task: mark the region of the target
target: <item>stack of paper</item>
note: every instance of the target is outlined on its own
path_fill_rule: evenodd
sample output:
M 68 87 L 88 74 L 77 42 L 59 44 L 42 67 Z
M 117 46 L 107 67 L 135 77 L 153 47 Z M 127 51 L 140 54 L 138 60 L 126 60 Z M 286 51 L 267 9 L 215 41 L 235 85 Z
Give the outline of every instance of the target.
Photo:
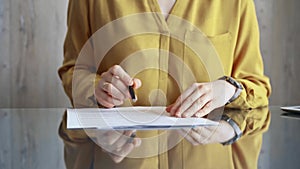
M 134 129 L 141 130 L 166 129 L 170 129 L 189 128 L 199 126 L 218 125 L 218 122 L 213 121 L 203 118 L 182 118 L 170 117 L 168 113 L 165 111 L 165 107 L 119 107 L 121 108 L 105 109 L 67 109 L 67 129 L 81 129 L 94 128 L 104 130 L 109 130 L 113 129 L 124 130 Z
M 281 107 L 282 110 L 290 112 L 299 112 L 300 114 L 300 106 L 287 106 L 285 107 Z

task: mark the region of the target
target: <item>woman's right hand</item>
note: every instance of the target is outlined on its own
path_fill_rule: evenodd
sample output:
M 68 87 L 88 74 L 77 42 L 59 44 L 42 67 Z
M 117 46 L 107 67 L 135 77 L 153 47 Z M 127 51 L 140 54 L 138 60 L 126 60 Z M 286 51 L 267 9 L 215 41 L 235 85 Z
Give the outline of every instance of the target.
M 130 153 L 135 149 L 133 148 L 139 147 L 141 144 L 141 139 L 135 137 L 135 130 L 127 130 L 123 131 L 111 130 L 108 131 L 91 129 L 86 131 L 90 138 L 91 137 L 94 142 L 101 147 L 104 152 L 108 153 L 108 154 L 115 163 L 119 163 Z
M 111 107 L 122 105 L 125 99 L 127 99 L 131 97 L 130 95 L 128 86 L 133 86 L 134 90 L 140 87 L 142 82 L 138 79 L 133 79 L 124 71 L 122 67 L 118 65 L 113 65 L 108 71 L 101 74 L 101 79 L 98 84 L 95 91 L 95 95 L 98 102 L 98 103 L 107 108 L 113 108 Z

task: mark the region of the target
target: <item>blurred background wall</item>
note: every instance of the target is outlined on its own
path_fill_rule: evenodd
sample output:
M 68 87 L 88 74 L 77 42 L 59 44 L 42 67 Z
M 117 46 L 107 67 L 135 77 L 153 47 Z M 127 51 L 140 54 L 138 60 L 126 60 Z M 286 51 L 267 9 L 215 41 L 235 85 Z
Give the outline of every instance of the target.
M 64 108 L 69 106 L 69 102 L 62 89 L 60 81 L 57 75 L 57 68 L 61 65 L 63 56 L 63 43 L 66 30 L 66 22 L 67 0 L 0 0 L 0 109 L 7 108 Z M 289 105 L 300 104 L 300 91 L 299 93 L 300 81 L 299 75 L 300 69 L 300 51 L 300 35 L 297 30 L 300 30 L 300 16 L 298 12 L 300 8 L 300 0 L 255 0 L 261 33 L 261 48 L 265 63 L 265 72 L 271 79 L 273 87 L 273 92 L 271 98 L 271 105 Z M 45 152 L 37 151 L 38 146 L 35 145 L 21 149 L 13 149 L 5 148 L 15 146 L 12 144 L 21 144 L 29 140 L 39 143 L 49 136 L 50 132 L 53 136 L 52 140 L 48 140 L 49 151 L 58 155 L 49 157 L 47 166 L 63 167 L 62 158 L 62 144 L 56 134 L 59 121 L 60 121 L 62 112 L 55 114 L 46 114 L 37 117 L 33 117 L 4 113 L 0 111 L 0 130 L 1 134 L 0 141 L 0 168 L 20 168 L 19 165 L 23 168 L 44 168 L 38 163 L 31 165 L 35 162 L 27 154 L 35 154 L 34 157 L 45 156 Z M 48 132 L 43 132 L 38 135 L 30 130 L 32 126 Z M 24 130 L 14 129 L 14 126 L 21 123 L 24 125 Z M 26 135 L 26 137 L 14 137 L 19 135 Z M 50 120 L 54 123 L 42 123 Z M 20 161 L 14 161 L 14 159 L 23 159 Z M 19 139 L 12 143 L 15 138 Z
M 300 94 L 299 90 L 300 86 L 300 45 L 300 36 L 299 32 L 300 28 L 300 17 L 299 12 L 300 4 L 300 0 L 254 0 L 256 4 L 256 7 L 261 34 L 261 49 L 265 64 L 265 72 L 271 79 L 273 91 L 270 101 L 270 105 L 300 105 Z
M 63 91 L 60 81 L 57 74 L 57 69 L 61 65 L 63 57 L 63 44 L 66 31 L 66 24 L 67 0 L 0 0 L 0 109 L 7 108 L 64 108 L 69 106 L 69 102 Z M 64 169 L 63 156 L 63 148 L 61 140 L 59 139 L 57 130 L 64 109 L 55 111 L 45 110 L 40 113 L 22 113 L 18 114 L 4 110 L 0 111 L 0 169 Z
M 0 92 L 1 96 L 0 101 L 0 107 L 5 108 L 43 108 L 64 107 L 69 104 L 63 92 L 57 74 L 57 68 L 61 65 L 63 52 L 63 43 L 66 30 L 66 20 L 67 0 L 53 0 L 49 1 L 43 0 L 0 0 L 0 47 L 1 51 L 0 56 Z

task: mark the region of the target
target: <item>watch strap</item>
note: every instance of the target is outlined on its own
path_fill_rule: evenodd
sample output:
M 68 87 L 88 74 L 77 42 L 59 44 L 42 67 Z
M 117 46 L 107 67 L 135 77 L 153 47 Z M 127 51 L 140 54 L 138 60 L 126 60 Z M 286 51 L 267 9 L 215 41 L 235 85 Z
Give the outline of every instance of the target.
M 229 123 L 232 127 L 234 129 L 235 135 L 233 138 L 225 142 L 221 143 L 221 144 L 226 145 L 230 145 L 237 141 L 242 135 L 242 132 L 238 125 L 229 117 L 226 115 L 222 115 L 221 120 L 223 120 Z
M 227 101 L 226 105 L 229 104 L 238 98 L 241 93 L 243 89 L 243 86 L 233 78 L 228 76 L 224 76 L 218 79 L 220 80 L 224 80 L 232 85 L 236 88 L 234 95 Z

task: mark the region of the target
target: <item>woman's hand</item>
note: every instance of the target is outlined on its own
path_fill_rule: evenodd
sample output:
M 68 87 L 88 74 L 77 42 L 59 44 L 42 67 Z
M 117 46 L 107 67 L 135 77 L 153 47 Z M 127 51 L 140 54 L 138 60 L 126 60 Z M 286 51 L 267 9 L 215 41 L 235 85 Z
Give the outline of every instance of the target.
M 235 136 L 235 134 L 234 130 L 230 124 L 225 121 L 221 120 L 218 126 L 209 126 L 199 127 L 191 129 L 184 129 L 178 130 L 181 135 L 188 141 L 195 146 L 200 145 L 210 144 L 219 143 L 223 143 L 231 139 Z
M 172 116 L 181 117 L 191 117 L 193 116 L 198 117 L 202 117 L 208 114 L 215 109 L 224 106 L 233 95 L 236 89 L 233 85 L 223 80 L 212 81 L 214 82 L 204 83 L 195 83 L 185 91 L 181 95 L 176 101 L 176 102 L 171 105 L 166 109 Z
M 138 79 L 133 79 L 125 72 L 121 66 L 117 65 L 111 67 L 108 71 L 101 74 L 101 79 L 98 84 L 95 91 L 95 95 L 98 102 L 100 104 L 105 107 L 110 108 L 123 104 L 124 100 L 130 98 L 130 96 L 128 86 L 132 86 L 133 84 L 133 88 L 136 89 L 140 87 L 142 82 Z
M 141 144 L 141 139 L 139 138 L 132 137 L 132 135 L 136 132 L 132 130 L 122 131 L 117 131 L 113 130 L 109 131 L 95 130 L 87 130 L 87 133 L 92 139 L 94 141 L 101 147 L 104 152 L 107 152 L 112 159 L 115 163 L 119 163 L 135 148 L 140 146 Z

